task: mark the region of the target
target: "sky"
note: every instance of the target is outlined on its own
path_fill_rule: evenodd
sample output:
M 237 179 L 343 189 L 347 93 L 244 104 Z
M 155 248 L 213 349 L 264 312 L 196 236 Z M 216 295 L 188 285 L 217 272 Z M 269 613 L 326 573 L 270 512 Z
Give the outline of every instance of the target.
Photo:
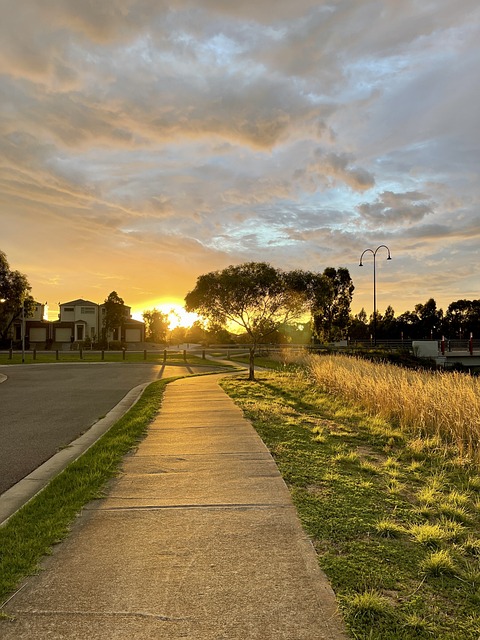
M 475 0 L 253 0 L 0 0 L 0 246 L 12 268 L 27 274 L 36 301 L 47 302 L 55 320 L 60 302 L 83 298 L 101 303 L 114 289 L 136 313 L 164 302 L 182 302 L 199 275 L 249 261 L 266 261 L 279 268 L 321 271 L 328 267 L 348 267 L 355 286 L 351 311 L 373 311 L 373 254 L 366 252 L 363 269 L 358 266 L 361 252 L 386 244 L 393 260 L 382 247 L 376 254 L 377 309 L 381 312 L 390 304 L 398 315 L 433 297 L 441 309 L 459 298 L 479 299 L 480 265 L 480 4 Z

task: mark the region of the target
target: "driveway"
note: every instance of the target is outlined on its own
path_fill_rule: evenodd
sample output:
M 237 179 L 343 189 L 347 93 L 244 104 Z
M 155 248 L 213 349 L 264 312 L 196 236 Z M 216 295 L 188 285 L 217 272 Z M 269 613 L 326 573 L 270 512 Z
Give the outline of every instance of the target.
M 147 364 L 103 363 L 65 364 L 1 366 L 0 373 L 8 377 L 0 386 L 0 495 L 38 467 L 63 447 L 69 444 L 107 413 L 133 388 L 143 383 L 152 381 L 161 377 L 194 372 L 191 368 Z

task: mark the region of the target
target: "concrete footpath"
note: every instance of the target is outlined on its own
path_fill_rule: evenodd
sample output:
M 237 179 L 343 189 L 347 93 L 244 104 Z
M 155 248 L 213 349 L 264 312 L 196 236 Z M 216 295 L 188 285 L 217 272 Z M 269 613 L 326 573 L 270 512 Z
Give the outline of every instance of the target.
M 182 379 L 167 385 L 162 408 L 137 452 L 125 459 L 121 475 L 111 483 L 106 499 L 89 504 L 76 521 L 67 540 L 57 546 L 37 576 L 31 577 L 3 609 L 13 620 L 0 619 L 1 640 L 133 640 L 274 640 L 342 640 L 346 638 L 331 588 L 317 564 L 315 553 L 299 522 L 288 491 L 269 452 L 242 413 L 218 385 L 218 375 Z

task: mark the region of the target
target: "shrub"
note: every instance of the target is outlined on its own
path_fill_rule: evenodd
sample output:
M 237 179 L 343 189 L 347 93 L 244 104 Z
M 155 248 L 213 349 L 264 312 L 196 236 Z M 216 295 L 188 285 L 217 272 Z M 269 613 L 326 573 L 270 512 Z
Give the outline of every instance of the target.
M 395 538 L 406 532 L 405 531 L 404 527 L 392 520 L 387 519 L 383 519 L 378 521 L 375 525 L 375 529 L 378 534 L 383 537 L 390 538 Z
M 421 564 L 421 571 L 427 576 L 432 576 L 437 577 L 443 575 L 454 575 L 456 572 L 456 568 L 453 560 L 450 554 L 447 550 L 441 550 L 431 553 Z
M 348 614 L 354 618 L 359 618 L 364 621 L 373 622 L 378 618 L 389 612 L 390 607 L 388 601 L 378 591 L 371 589 L 354 595 L 347 600 L 347 608 Z
M 414 524 L 409 528 L 409 532 L 417 542 L 430 547 L 438 547 L 447 537 L 446 531 L 438 524 L 433 524 L 425 523 L 423 524 Z

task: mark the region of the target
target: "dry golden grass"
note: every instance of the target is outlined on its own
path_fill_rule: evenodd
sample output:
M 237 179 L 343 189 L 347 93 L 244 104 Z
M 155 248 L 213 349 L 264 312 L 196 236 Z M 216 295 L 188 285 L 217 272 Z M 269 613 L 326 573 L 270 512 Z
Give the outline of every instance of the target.
M 341 395 L 373 415 L 377 415 L 395 423 L 403 431 L 422 440 L 434 441 L 438 447 L 453 445 L 457 448 L 459 454 L 478 461 L 480 457 L 480 379 L 455 372 L 432 372 L 404 369 L 389 364 L 373 363 L 363 359 L 340 355 L 305 356 L 305 362 L 319 385 L 329 392 Z

